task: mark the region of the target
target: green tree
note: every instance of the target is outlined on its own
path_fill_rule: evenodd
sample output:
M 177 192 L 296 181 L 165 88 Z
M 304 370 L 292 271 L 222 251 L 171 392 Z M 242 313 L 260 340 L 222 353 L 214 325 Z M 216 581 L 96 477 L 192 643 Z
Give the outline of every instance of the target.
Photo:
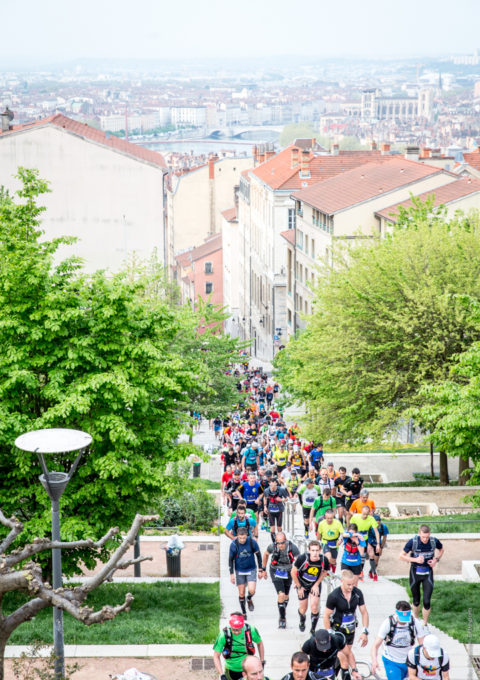
M 447 221 L 444 208 L 433 209 L 433 199 L 424 204 L 415 200 L 411 208 L 402 212 L 398 227 L 384 239 L 364 240 L 347 249 L 337 244 L 334 267 L 320 266 L 313 315 L 305 330 L 277 355 L 278 377 L 293 399 L 305 403 L 307 410 L 306 423 L 309 434 L 322 440 L 332 439 L 338 442 L 363 442 L 368 436 L 378 439 L 395 430 L 408 408 L 426 404 L 427 397 L 420 390 L 425 383 L 437 384 L 447 378 L 455 356 L 480 338 L 479 327 L 456 294 L 469 293 L 475 299 L 480 299 L 480 241 L 477 217 L 458 215 Z
M 300 122 L 298 123 L 292 123 L 285 125 L 280 135 L 279 142 L 280 146 L 285 147 L 293 143 L 296 138 L 316 138 L 318 133 L 314 130 L 313 123 L 309 122 Z
M 176 307 L 164 296 L 151 294 L 151 280 L 142 276 L 134 280 L 124 272 L 108 277 L 101 271 L 89 277 L 81 273 L 80 262 L 73 257 L 55 265 L 54 258 L 59 245 L 73 242 L 67 238 L 43 240 L 40 225 L 42 209 L 37 203 L 37 197 L 49 190 L 36 171 L 20 169 L 19 176 L 23 184 L 16 200 L 4 194 L 0 203 L 0 449 L 1 503 L 7 515 L 16 514 L 25 525 L 25 540 L 50 534 L 50 503 L 37 480 L 41 470 L 36 459 L 17 450 L 12 444 L 20 433 L 44 427 L 70 427 L 85 430 L 94 437 L 90 452 L 74 476 L 62 500 L 62 539 L 90 538 L 117 524 L 123 530 L 163 487 L 165 466 L 183 454 L 175 440 L 185 429 L 190 408 L 189 395 L 210 390 L 209 373 L 200 354 L 186 358 L 183 354 L 184 337 L 192 334 L 193 322 L 181 308 Z M 91 554 L 79 552 L 64 560 L 67 572 L 81 557 L 92 567 Z M 55 463 L 69 467 L 68 455 Z

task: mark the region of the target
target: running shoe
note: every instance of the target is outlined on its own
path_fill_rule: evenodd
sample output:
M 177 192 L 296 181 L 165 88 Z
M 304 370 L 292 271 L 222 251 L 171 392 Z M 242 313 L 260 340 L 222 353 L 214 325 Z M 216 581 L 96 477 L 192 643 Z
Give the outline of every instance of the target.
M 378 575 L 376 572 L 373 576 L 373 580 L 376 582 L 378 582 Z
M 299 630 L 302 632 L 304 632 L 306 627 L 306 624 L 305 619 L 300 619 L 299 626 Z
M 371 571 L 369 571 L 368 575 L 370 579 L 373 579 L 374 577 Z
M 247 604 L 249 611 L 254 611 L 254 603 L 252 598 L 247 598 Z

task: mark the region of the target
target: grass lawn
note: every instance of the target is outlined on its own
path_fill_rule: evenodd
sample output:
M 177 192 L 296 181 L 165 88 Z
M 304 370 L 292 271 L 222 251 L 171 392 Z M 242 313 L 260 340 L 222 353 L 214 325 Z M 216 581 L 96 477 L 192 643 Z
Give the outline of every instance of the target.
M 391 534 L 398 534 L 415 532 L 420 524 L 424 523 L 430 526 L 433 534 L 438 533 L 467 533 L 480 532 L 480 512 L 471 512 L 467 514 L 454 514 L 442 516 L 429 516 L 417 517 L 417 516 L 399 520 L 385 518 L 385 522 L 389 529 Z M 461 520 L 473 520 L 475 521 L 464 522 Z
M 432 598 L 431 612 L 429 622 L 462 643 L 480 644 L 480 589 L 477 583 L 465 583 L 454 581 L 436 581 Z M 405 587 L 410 595 L 407 579 L 395 579 L 395 581 Z M 471 615 L 469 620 L 469 610 Z
M 202 478 L 193 478 L 189 480 L 189 482 L 193 488 L 207 490 L 220 490 L 221 486 L 221 483 Z
M 364 487 L 377 487 L 379 488 L 384 487 L 434 487 L 445 486 L 441 484 L 439 479 L 426 478 L 424 479 L 417 479 L 409 481 L 393 482 L 384 483 L 370 482 L 365 482 Z M 450 480 L 449 486 L 458 486 L 458 480 Z M 465 487 L 467 493 L 468 491 L 468 487 Z
M 213 643 L 218 633 L 218 624 L 221 612 L 219 584 L 175 584 L 162 582 L 153 584 L 105 584 L 91 594 L 86 602 L 96 610 L 107 604 L 115 605 L 123 602 L 126 593 L 131 592 L 135 597 L 130 612 L 123 612 L 114 619 L 102 625 L 86 626 L 64 612 L 65 644 L 168 644 L 172 643 L 203 644 Z M 9 644 L 30 644 L 36 641 L 52 643 L 52 609 L 48 608 L 39 613 L 33 621 L 21 625 L 9 639 Z M 3 599 L 2 608 L 5 616 L 27 599 L 20 593 L 7 593 Z

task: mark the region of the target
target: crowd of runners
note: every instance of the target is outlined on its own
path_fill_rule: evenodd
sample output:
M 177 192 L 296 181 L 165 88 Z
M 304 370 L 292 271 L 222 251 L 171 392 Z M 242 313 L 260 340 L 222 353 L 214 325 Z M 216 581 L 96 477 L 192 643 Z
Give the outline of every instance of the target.
M 308 630 L 308 636 L 301 649 L 293 655 L 290 670 L 283 680 L 329 680 L 337 677 L 348 680 L 361 678 L 353 650 L 355 636 L 361 648 L 367 646 L 370 634 L 368 609 L 359 585 L 365 578 L 377 583 L 379 564 L 389 531 L 366 487 L 360 469 L 341 466 L 336 470 L 333 462 L 325 462 L 322 443 L 302 440 L 297 424 L 287 425 L 277 407 L 278 385 L 259 369 L 250 369 L 247 364 L 235 370 L 240 407 L 227 419 L 214 418 L 211 425 L 220 446 L 223 469 L 221 491 L 228 518 L 224 531 L 230 540 L 229 568 L 232 585 L 238 589 L 239 609 L 231 614 L 228 625 L 221 631 L 214 645 L 214 664 L 222 680 L 260 680 L 264 679 L 265 652 L 259 631 L 248 623 L 248 613 L 255 610 L 254 598 L 258 579 L 270 580 L 275 590 L 279 629 L 285 629 L 292 590 L 296 591 L 295 604 L 298 627 L 301 632 Z M 388 611 L 371 647 L 371 671 L 374 675 L 379 667 L 378 654 L 383 645 L 382 660 L 388 680 L 449 680 L 449 656 L 428 627 L 435 568 L 445 551 L 441 542 L 432 536 L 428 525 L 421 525 L 417 534 L 407 542 L 399 557 L 410 564 L 410 584 L 413 603 L 398 601 L 393 612 Z M 304 522 L 302 536 L 285 534 L 285 512 L 294 512 L 300 506 Z M 269 532 L 268 547 L 262 552 L 258 540 L 261 531 Z M 322 584 L 328 592 L 323 612 L 319 608 Z

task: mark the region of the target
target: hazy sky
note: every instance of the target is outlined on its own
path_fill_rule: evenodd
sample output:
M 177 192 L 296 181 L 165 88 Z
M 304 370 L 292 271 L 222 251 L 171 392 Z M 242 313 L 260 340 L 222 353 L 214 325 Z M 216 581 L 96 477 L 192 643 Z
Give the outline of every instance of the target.
M 454 53 L 470 53 L 479 46 L 480 0 L 137 0 L 43 0 L 23 0 L 19 2 L 2 2 L 0 52 L 3 63 L 34 58 L 40 62 L 86 57 L 133 58 L 173 58 L 282 55 L 331 56 L 434 55 Z

